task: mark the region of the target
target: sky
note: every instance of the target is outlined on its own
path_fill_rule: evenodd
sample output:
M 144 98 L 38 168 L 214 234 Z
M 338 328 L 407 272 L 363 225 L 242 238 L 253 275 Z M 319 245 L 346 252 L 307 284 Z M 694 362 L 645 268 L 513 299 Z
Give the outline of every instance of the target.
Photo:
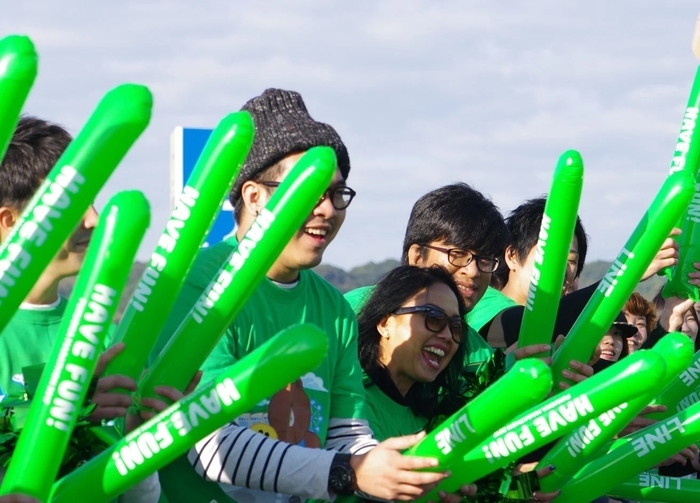
M 352 167 L 347 183 L 359 193 L 349 209 L 342 230 L 327 251 L 323 262 L 346 268 L 399 256 L 406 223 L 413 203 L 426 192 L 455 181 L 467 182 L 491 198 L 505 215 L 524 200 L 547 193 L 558 157 L 569 148 L 579 150 L 585 163 L 585 179 L 579 213 L 590 236 L 589 259 L 613 260 L 632 232 L 667 175 L 688 95 L 698 63 L 690 49 L 698 2 L 688 0 L 669 2 L 634 0 L 423 1 L 225 0 L 109 1 L 5 2 L 0 19 L 0 35 L 26 34 L 34 41 L 39 55 L 39 74 L 23 111 L 60 123 L 76 135 L 102 96 L 112 88 L 127 81 L 147 85 L 154 95 L 153 120 L 97 197 L 98 210 L 117 190 L 142 189 L 152 206 L 152 224 L 138 254 L 142 260 L 151 254 L 169 216 L 169 137 L 175 126 L 212 128 L 225 116 L 270 86 L 300 91 L 313 118 L 334 125 L 348 147 Z

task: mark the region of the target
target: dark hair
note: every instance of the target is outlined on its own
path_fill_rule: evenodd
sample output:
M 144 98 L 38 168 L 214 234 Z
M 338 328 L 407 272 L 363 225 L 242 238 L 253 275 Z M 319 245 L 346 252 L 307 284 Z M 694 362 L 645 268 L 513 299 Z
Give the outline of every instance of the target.
M 421 197 L 414 205 L 409 218 L 403 245 L 402 262 L 408 263 L 408 250 L 415 244 L 424 246 L 436 241 L 443 241 L 459 248 L 490 256 L 499 256 L 503 251 L 508 241 L 508 232 L 499 209 L 481 193 L 464 183 L 455 183 L 432 191 Z
M 0 164 L 0 206 L 12 207 L 19 210 L 24 208 L 56 163 L 72 139 L 70 134 L 60 126 L 32 116 L 24 116 L 20 119 L 9 144 L 5 155 Z
M 458 289 L 451 276 L 447 271 L 440 267 L 421 268 L 416 266 L 402 265 L 387 273 L 378 283 L 374 291 L 361 310 L 358 317 L 359 334 L 358 338 L 359 358 L 362 367 L 369 375 L 374 370 L 382 367 L 379 358 L 381 336 L 376 327 L 386 317 L 402 306 L 412 296 L 421 290 L 440 283 L 447 285 L 454 294 L 458 303 L 460 316 L 464 319 L 466 307 Z M 450 362 L 432 383 L 414 383 L 406 397 L 413 412 L 429 419 L 436 413 L 436 407 L 439 391 L 443 389 L 458 392 L 461 372 L 465 355 L 466 333 Z
M 511 212 L 505 220 L 510 234 L 510 241 L 508 246 L 512 248 L 518 261 L 524 263 L 528 255 L 537 244 L 546 202 L 545 196 L 527 200 Z M 579 277 L 584 268 L 588 245 L 588 238 L 580 219 L 577 215 L 574 233 L 578 243 L 578 258 L 577 269 L 575 277 Z M 508 268 L 504 260 L 500 260 L 502 265 L 494 275 L 498 278 L 492 282 L 504 286 L 508 281 Z
M 656 310 L 654 305 L 648 301 L 638 292 L 633 292 L 623 308 L 629 312 L 629 313 L 638 316 L 644 316 L 648 333 L 654 328 L 656 321 Z

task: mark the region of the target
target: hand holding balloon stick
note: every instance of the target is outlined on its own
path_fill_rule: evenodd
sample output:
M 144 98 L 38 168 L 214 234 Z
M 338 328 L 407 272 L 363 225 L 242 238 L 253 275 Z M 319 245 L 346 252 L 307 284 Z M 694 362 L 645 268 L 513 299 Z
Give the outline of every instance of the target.
M 633 398 L 646 388 L 644 382 L 657 380 L 663 376 L 665 371 L 663 359 L 652 351 L 635 353 L 607 369 L 526 411 L 491 435 L 477 447 L 466 454 L 462 460 L 450 465 L 451 476 L 439 483 L 437 488 L 419 501 L 437 501 L 439 491 L 450 493 L 457 492 L 462 485 L 471 483 L 570 432 L 575 428 L 606 411 Z
M 461 460 L 463 456 L 511 418 L 543 400 L 551 390 L 552 382 L 551 372 L 548 366 L 540 360 L 531 358 L 516 363 L 514 367 L 469 403 L 437 427 L 417 444 L 405 452 L 404 455 L 438 458 L 439 465 L 430 471 L 442 470 L 448 467 L 455 461 Z M 520 390 L 505 401 L 501 398 L 514 389 Z
M 108 203 L 100 219 L 60 327 L 57 339 L 40 381 L 25 425 L 20 436 L 1 489 L 2 494 L 17 492 L 33 496 L 44 502 L 47 498 L 87 393 L 89 384 L 103 346 L 140 242 L 149 224 L 150 215 L 148 203 L 142 193 L 135 191 L 117 193 Z
M 589 463 L 563 487 L 559 496 L 562 501 L 591 501 L 597 497 L 608 492 L 626 480 L 641 472 L 654 466 L 697 441 L 700 436 L 700 403 L 696 403 L 685 410 L 660 422 L 651 425 L 618 441 L 614 449 Z
M 26 207 L 6 239 L 0 245 L 0 333 L 62 245 L 75 229 L 101 188 L 132 145 L 147 126 L 151 116 L 152 97 L 147 88 L 138 85 L 126 84 L 115 88 L 106 94 L 76 138 L 72 141 Z
M 0 39 L 0 162 L 2 160 L 18 123 L 22 108 L 34 82 L 37 74 L 38 57 L 32 42 L 27 36 L 13 35 Z
M 584 465 L 603 450 L 651 401 L 656 396 L 686 368 L 693 355 L 693 342 L 686 336 L 679 333 L 671 333 L 661 339 L 651 351 L 655 352 L 663 358 L 665 363 L 665 375 L 657 381 L 642 383 L 647 389 L 638 397 L 626 403 L 605 412 L 561 439 L 538 463 L 536 470 L 555 465 L 556 470 L 540 481 L 540 490 L 547 492 L 553 492 L 564 486 L 580 469 Z
M 155 397 L 154 386 L 159 385 L 171 386 L 183 391 L 191 377 L 198 370 L 220 338 L 292 237 L 301 227 L 327 188 L 336 170 L 336 159 L 334 151 L 328 147 L 314 147 L 305 154 L 289 172 L 255 220 L 225 264 L 219 271 L 140 382 L 135 398 L 137 402 L 143 397 Z
M 675 296 L 682 298 L 691 298 L 695 302 L 700 301 L 700 294 L 697 286 L 688 283 L 688 274 L 696 271 L 694 264 L 700 254 L 700 228 L 697 224 L 700 220 L 700 193 L 697 193 L 688 209 L 682 217 L 678 225 L 682 232 L 678 238 L 680 260 L 676 266 L 666 269 L 665 273 L 668 279 L 662 290 L 662 294 L 664 298 Z M 700 111 L 700 67 L 698 67 L 685 111 L 671 164 L 670 174 L 680 171 L 685 171 L 692 175 L 696 182 L 700 184 L 700 175 L 698 171 L 700 160 L 700 128 L 696 128 Z M 700 60 L 700 17 L 697 18 L 692 44 L 692 50 L 697 59 Z
M 146 364 L 149 354 L 173 307 L 194 259 L 214 221 L 224 199 L 228 194 L 252 144 L 254 132 L 253 122 L 248 112 L 238 112 L 227 115 L 213 131 L 202 152 L 168 222 L 148 265 L 144 271 L 123 315 L 113 338 L 113 343 L 124 342 L 126 348 L 108 364 L 104 375 L 123 375 L 137 380 Z
M 560 381 L 571 382 L 562 378 L 562 370 L 569 368 L 570 360 L 588 361 L 602 337 L 610 327 L 673 227 L 678 218 L 687 207 L 694 192 L 694 181 L 690 175 L 682 171 L 671 175 L 667 178 L 651 205 L 602 280 L 591 298 L 569 332 L 563 343 L 553 356 L 552 371 L 555 380 L 554 389 L 558 390 Z
M 656 473 L 643 472 L 610 490 L 606 495 L 619 499 L 628 499 L 632 501 L 655 501 L 667 503 L 686 503 L 700 500 L 700 480 L 662 476 Z
M 209 383 L 199 388 L 127 435 L 116 444 L 56 483 L 51 498 L 52 503 L 79 502 L 86 493 L 94 503 L 107 502 L 186 452 L 204 437 L 249 410 L 262 400 L 271 396 L 286 385 L 319 366 L 328 351 L 328 337 L 318 328 L 310 324 L 303 324 L 286 329 L 253 351 Z
M 571 150 L 561 154 L 554 173 L 551 187 L 546 202 L 532 269 L 532 275 L 518 340 L 518 347 L 540 344 L 550 344 L 565 277 L 568 256 L 574 232 L 583 182 L 583 163 L 580 155 L 577 151 Z

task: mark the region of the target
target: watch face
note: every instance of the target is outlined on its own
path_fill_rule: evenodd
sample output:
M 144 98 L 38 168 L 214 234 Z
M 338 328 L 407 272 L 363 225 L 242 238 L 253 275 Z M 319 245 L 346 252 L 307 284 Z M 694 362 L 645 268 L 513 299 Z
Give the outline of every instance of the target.
M 333 467 L 330 474 L 330 483 L 334 491 L 338 494 L 345 494 L 353 492 L 352 488 L 353 478 L 350 472 L 351 468 L 342 465 Z

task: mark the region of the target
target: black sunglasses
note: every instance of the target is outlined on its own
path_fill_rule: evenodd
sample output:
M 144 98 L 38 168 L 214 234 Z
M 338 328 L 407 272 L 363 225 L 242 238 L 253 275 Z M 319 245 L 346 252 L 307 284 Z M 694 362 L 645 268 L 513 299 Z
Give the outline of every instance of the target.
M 417 313 L 423 313 L 425 316 L 425 328 L 434 333 L 439 333 L 443 331 L 445 327 L 449 325 L 450 332 L 453 340 L 458 344 L 461 343 L 465 326 L 463 319 L 459 316 L 454 316 L 450 317 L 438 307 L 429 305 L 403 307 L 396 310 L 391 314 L 397 315 Z
M 448 260 L 449 263 L 457 267 L 466 267 L 474 260 L 476 260 L 477 269 L 485 273 L 491 273 L 495 272 L 499 264 L 499 260 L 497 257 L 493 257 L 481 255 L 477 255 L 469 251 L 462 250 L 458 248 L 446 249 L 441 247 L 430 245 L 422 245 L 425 247 L 447 254 Z
M 321 197 L 318 203 L 319 205 L 325 198 L 330 196 L 331 203 L 336 210 L 344 210 L 349 206 L 356 194 L 354 190 L 346 186 L 336 186 L 327 189 Z M 281 182 L 271 181 L 262 181 L 261 184 L 267 187 L 274 188 L 278 187 Z

